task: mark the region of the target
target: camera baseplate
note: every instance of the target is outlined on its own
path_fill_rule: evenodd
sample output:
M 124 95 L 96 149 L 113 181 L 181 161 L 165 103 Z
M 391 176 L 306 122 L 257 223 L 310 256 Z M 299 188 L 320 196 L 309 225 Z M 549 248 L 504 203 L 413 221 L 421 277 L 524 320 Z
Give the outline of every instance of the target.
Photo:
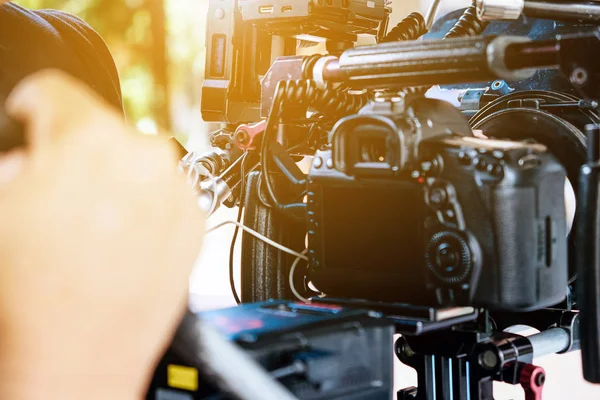
M 400 361 L 416 370 L 418 377 L 418 387 L 405 388 L 397 393 L 397 400 L 432 400 L 436 399 L 453 400 L 473 399 L 478 400 L 493 400 L 493 381 L 522 386 L 528 400 L 541 400 L 545 377 L 544 369 L 533 364 L 534 358 L 556 353 L 561 354 L 580 349 L 579 312 L 549 309 L 525 315 L 517 313 L 501 312 L 490 312 L 470 307 L 439 308 L 398 303 L 394 304 L 342 299 L 320 298 L 317 302 L 353 308 L 368 309 L 379 312 L 394 323 L 397 333 L 403 335 L 395 341 L 395 354 Z M 520 317 L 524 323 L 541 332 L 530 336 L 524 336 L 503 330 L 518 322 Z

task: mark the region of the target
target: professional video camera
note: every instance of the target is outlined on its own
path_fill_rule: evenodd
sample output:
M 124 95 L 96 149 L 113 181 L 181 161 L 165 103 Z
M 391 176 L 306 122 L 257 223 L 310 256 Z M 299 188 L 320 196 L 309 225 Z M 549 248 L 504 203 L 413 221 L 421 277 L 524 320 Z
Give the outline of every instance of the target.
M 599 72 L 593 57 L 600 48 L 600 5 L 595 2 L 506 1 L 478 0 L 469 7 L 434 20 L 440 0 L 434 1 L 426 17 L 415 12 L 388 30 L 392 1 L 307 0 L 276 2 L 257 0 L 224 1 L 210 1 L 207 72 L 203 95 L 203 117 L 224 125 L 210 136 L 219 153 L 186 155 L 181 165 L 198 185 L 199 202 L 212 214 L 220 204 L 240 207 L 236 231 L 243 228 L 241 307 L 188 316 L 158 371 L 151 394 L 204 398 L 221 392 L 207 385 L 178 386 L 187 366 L 211 368 L 199 361 L 209 345 L 197 333 L 201 326 L 214 326 L 299 399 L 388 399 L 392 397 L 392 335 L 400 332 L 393 354 L 418 372 L 418 387 L 396 392 L 397 399 L 493 399 L 493 381 L 521 384 L 529 398 L 540 399 L 545 377 L 543 369 L 532 364 L 534 356 L 582 349 L 585 379 L 600 383 L 600 357 L 598 229 L 598 173 L 600 169 Z M 255 397 L 230 385 L 224 391 L 237 398 L 272 398 L 269 389 Z M 325 41 L 328 54 L 296 55 L 296 51 Z M 518 335 L 510 327 L 527 324 L 541 332 L 530 336 Z M 378 44 L 354 47 L 359 33 L 373 36 Z M 233 295 L 239 300 L 231 277 Z
M 230 261 L 230 284 L 240 307 L 187 315 L 155 375 L 147 398 L 159 400 L 222 399 L 390 399 L 393 394 L 392 357 L 417 370 L 419 386 L 394 393 L 397 399 L 493 399 L 493 381 L 521 384 L 529 399 L 541 399 L 545 370 L 533 364 L 534 357 L 582 349 L 584 378 L 600 384 L 600 261 L 597 256 L 600 224 L 600 133 L 598 108 L 600 73 L 594 56 L 600 51 L 600 3 L 585 1 L 478 0 L 469 7 L 434 20 L 441 0 L 434 0 L 426 17 L 414 12 L 389 30 L 392 0 L 210 0 L 209 5 L 206 75 L 202 96 L 202 114 L 206 121 L 223 123 L 209 138 L 216 149 L 208 154 L 188 153 L 180 162 L 196 189 L 199 205 L 212 215 L 220 205 L 239 206 L 236 234 L 243 228 L 241 300 L 234 286 Z M 527 325 L 540 331 L 530 337 L 514 332 L 515 325 Z M 376 45 L 356 46 L 360 35 L 371 36 Z M 327 54 L 297 55 L 323 44 Z M 392 346 L 394 333 L 403 335 Z

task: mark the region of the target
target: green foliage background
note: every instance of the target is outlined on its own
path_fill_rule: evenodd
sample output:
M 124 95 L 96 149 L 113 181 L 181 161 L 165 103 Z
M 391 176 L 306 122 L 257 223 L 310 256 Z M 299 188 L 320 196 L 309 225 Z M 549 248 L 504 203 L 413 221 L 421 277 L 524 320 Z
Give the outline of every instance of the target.
M 120 75 L 124 98 L 124 104 L 128 119 L 144 132 L 152 133 L 162 129 L 175 131 L 181 137 L 206 129 L 199 119 L 200 90 L 203 77 L 205 50 L 205 28 L 208 0 L 15 0 L 18 4 L 30 8 L 50 8 L 63 10 L 81 17 L 97 30 L 106 41 L 115 59 Z

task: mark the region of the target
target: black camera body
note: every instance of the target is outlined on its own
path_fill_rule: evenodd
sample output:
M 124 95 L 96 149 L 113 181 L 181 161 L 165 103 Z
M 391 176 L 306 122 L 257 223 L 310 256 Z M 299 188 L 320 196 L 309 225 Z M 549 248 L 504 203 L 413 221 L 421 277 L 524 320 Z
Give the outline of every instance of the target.
M 317 42 L 321 39 L 326 39 L 340 41 L 355 42 L 357 33 L 377 35 L 381 23 L 386 20 L 389 13 L 384 0 L 360 0 L 356 1 L 344 0 L 289 0 L 274 2 L 270 0 L 238 0 L 240 9 L 244 20 L 254 22 L 275 35 L 287 37 L 295 37 Z
M 350 116 L 338 122 L 331 136 L 331 149 L 317 152 L 309 176 L 308 207 L 309 220 L 308 235 L 311 281 L 328 296 L 444 306 L 471 305 L 503 310 L 528 311 L 555 305 L 565 298 L 568 277 L 566 213 L 564 199 L 565 171 L 543 145 L 519 142 L 492 140 L 457 135 L 449 131 L 420 131 L 415 125 L 434 125 L 431 119 L 419 121 L 405 115 L 367 115 Z
M 340 52 L 353 46 L 360 34 L 377 35 L 385 31 L 390 11 L 383 0 L 361 0 L 357 1 L 343 0 L 290 0 L 274 2 L 270 0 L 210 0 L 208 10 L 205 71 L 206 75 L 202 91 L 202 116 L 205 121 L 233 124 L 255 122 L 261 119 L 261 81 L 277 58 L 296 55 L 297 48 L 326 42 L 329 52 Z

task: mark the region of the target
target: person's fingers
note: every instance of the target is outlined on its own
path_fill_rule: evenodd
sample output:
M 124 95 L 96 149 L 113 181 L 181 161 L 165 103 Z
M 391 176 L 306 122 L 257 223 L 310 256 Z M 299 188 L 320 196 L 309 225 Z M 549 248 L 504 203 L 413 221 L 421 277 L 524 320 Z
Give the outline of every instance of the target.
M 21 120 L 27 127 L 28 142 L 32 148 L 39 148 L 59 137 L 76 131 L 79 125 L 89 123 L 94 117 L 109 109 L 98 97 L 94 92 L 81 82 L 60 71 L 47 70 L 29 76 L 19 83 L 9 96 L 6 102 L 6 111 L 15 118 Z

